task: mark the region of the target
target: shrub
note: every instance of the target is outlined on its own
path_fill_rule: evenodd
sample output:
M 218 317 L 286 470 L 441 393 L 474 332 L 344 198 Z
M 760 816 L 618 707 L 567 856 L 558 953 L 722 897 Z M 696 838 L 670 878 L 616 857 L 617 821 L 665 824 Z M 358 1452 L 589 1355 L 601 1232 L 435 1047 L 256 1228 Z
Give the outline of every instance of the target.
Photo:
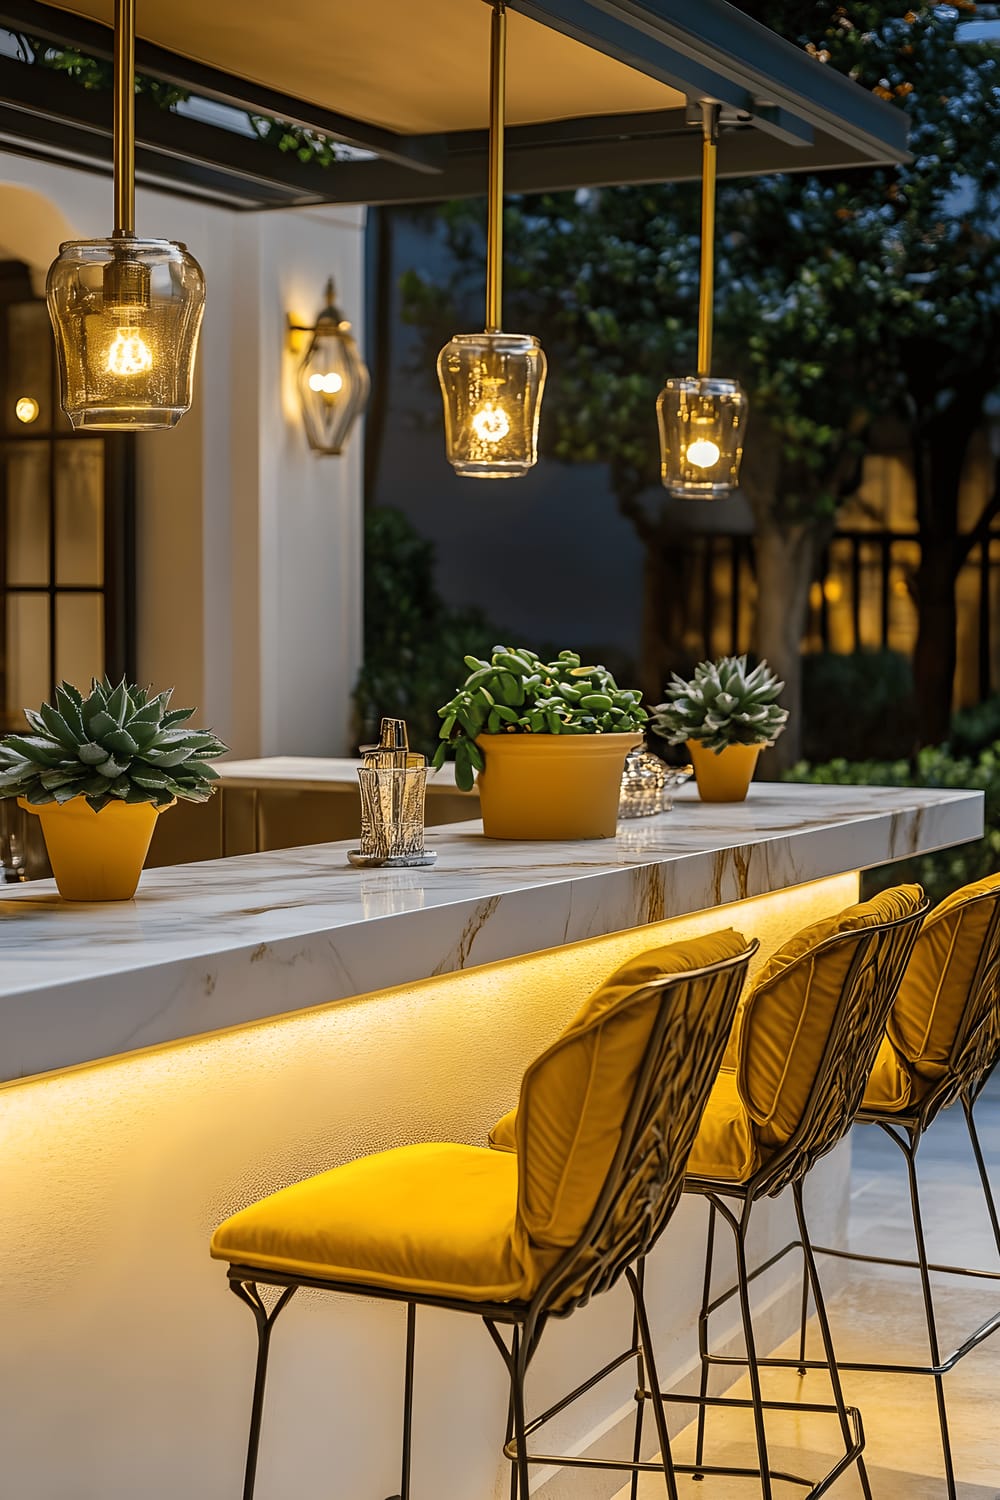
M 932 902 L 937 902 L 954 889 L 1000 870 L 1000 740 L 972 757 L 955 756 L 947 746 L 924 748 L 914 762 L 870 760 L 855 763 L 840 758 L 819 766 L 801 762 L 784 774 L 784 780 L 821 784 L 896 786 L 919 786 L 982 790 L 985 794 L 985 833 L 983 839 L 864 872 L 862 890 L 866 897 L 900 882 L 916 881 L 923 885 Z

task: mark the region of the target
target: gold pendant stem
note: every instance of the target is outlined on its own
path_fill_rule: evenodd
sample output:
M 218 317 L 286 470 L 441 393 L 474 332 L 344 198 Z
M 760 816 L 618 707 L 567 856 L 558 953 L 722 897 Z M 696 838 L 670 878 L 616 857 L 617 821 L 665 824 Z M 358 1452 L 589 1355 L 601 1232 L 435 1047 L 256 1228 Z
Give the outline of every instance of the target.
M 711 368 L 713 327 L 715 211 L 718 130 L 720 106 L 714 103 L 702 102 L 703 130 L 701 237 L 698 348 L 698 375 L 708 377 Z
M 498 332 L 501 328 L 503 202 L 503 169 L 506 73 L 506 17 L 505 0 L 492 0 L 490 63 L 489 181 L 488 194 L 486 325 L 486 332 Z
M 135 132 L 134 123 L 135 77 L 134 53 L 135 47 L 135 16 L 136 0 L 115 0 L 114 39 L 114 191 L 115 236 L 135 237 Z

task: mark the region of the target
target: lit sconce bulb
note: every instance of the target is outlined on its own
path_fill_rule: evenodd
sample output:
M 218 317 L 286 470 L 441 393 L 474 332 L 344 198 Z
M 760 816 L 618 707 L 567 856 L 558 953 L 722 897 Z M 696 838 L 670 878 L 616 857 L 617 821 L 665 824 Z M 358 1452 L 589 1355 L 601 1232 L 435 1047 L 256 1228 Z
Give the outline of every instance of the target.
M 342 376 L 335 372 L 323 374 L 317 373 L 309 376 L 309 387 L 313 392 L 334 395 L 341 391 L 344 382 Z
M 687 449 L 686 456 L 689 463 L 699 468 L 710 468 L 718 462 L 720 457 L 720 450 L 717 444 L 707 439 L 698 439 L 690 444 Z
M 153 362 L 152 352 L 140 333 L 135 328 L 118 328 L 116 335 L 109 348 L 107 362 L 107 372 L 117 376 L 132 377 L 146 373 L 152 368 Z
M 483 443 L 492 444 L 502 441 L 510 432 L 510 420 L 503 408 L 491 403 L 481 407 L 472 417 L 471 424 L 476 437 Z
M 40 410 L 38 402 L 33 397 L 23 396 L 16 401 L 15 413 L 18 420 L 24 424 L 28 424 L 36 420 Z

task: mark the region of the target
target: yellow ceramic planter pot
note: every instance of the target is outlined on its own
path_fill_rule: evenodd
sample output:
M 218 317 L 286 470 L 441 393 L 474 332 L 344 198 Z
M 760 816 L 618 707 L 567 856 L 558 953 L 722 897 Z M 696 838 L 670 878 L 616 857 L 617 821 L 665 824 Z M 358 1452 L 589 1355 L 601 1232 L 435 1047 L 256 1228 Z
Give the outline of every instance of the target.
M 39 817 L 52 869 L 60 895 L 69 901 L 104 901 L 127 900 L 134 895 L 159 813 L 166 810 L 149 803 L 127 804 L 116 800 L 96 813 L 81 795 L 63 804 L 51 803 L 36 806 L 19 797 L 20 807 Z
M 735 802 L 745 800 L 763 746 L 730 745 L 718 753 L 705 747 L 698 741 L 688 740 L 686 744 L 694 768 L 700 799 L 712 802 Z
M 569 735 L 504 733 L 480 736 L 476 742 L 485 755 L 486 769 L 477 777 L 485 836 L 494 838 L 525 840 L 566 840 L 610 837 L 615 834 L 622 776 L 627 752 L 643 741 L 640 733 Z

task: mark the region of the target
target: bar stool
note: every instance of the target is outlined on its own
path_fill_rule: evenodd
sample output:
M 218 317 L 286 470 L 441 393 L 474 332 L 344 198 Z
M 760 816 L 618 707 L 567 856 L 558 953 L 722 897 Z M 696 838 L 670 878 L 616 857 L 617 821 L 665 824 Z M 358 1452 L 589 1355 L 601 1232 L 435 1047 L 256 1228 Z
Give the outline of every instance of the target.
M 407 1308 L 400 1500 L 409 1500 L 416 1308 L 430 1305 L 480 1316 L 506 1365 L 511 1385 L 505 1455 L 511 1460 L 513 1500 L 529 1500 L 524 1377 L 549 1317 L 565 1317 L 625 1275 L 634 1300 L 634 1347 L 604 1373 L 641 1353 L 655 1389 L 655 1362 L 635 1263 L 654 1243 L 679 1202 L 687 1156 L 720 1062 L 754 945 L 730 930 L 652 951 L 627 963 L 598 988 L 556 1041 L 529 1066 L 522 1079 L 514 1152 L 442 1143 L 409 1146 L 364 1157 L 286 1188 L 232 1216 L 214 1232 L 210 1253 L 229 1263 L 229 1286 L 255 1314 L 258 1348 L 243 1496 L 253 1500 L 269 1345 L 274 1322 L 300 1287 L 401 1301 Z M 653 1402 L 663 1459 L 641 1467 L 663 1472 L 669 1500 L 678 1500 L 663 1407 Z M 261 1297 L 261 1284 L 282 1289 L 270 1312 Z M 558 1411 L 595 1382 L 591 1379 L 556 1406 Z M 630 1469 L 629 1462 L 608 1460 L 596 1466 Z
M 857 1123 L 878 1125 L 905 1156 L 917 1260 L 910 1260 L 818 1247 L 816 1251 L 850 1261 L 919 1269 L 930 1356 L 929 1365 L 891 1364 L 875 1361 L 841 1361 L 841 1369 L 891 1374 L 924 1374 L 934 1378 L 948 1498 L 956 1500 L 956 1486 L 943 1378 L 962 1358 L 1000 1327 L 1000 1313 L 994 1314 L 945 1357 L 940 1353 L 930 1272 L 1000 1281 L 1000 1273 L 928 1263 L 916 1164 L 920 1141 L 941 1110 L 960 1100 L 999 1257 L 1000 1221 L 974 1119 L 974 1107 L 1000 1057 L 1000 874 L 959 889 L 939 904 L 925 919 L 904 976 L 867 1086 Z
M 735 1037 L 735 1068 L 719 1072 L 689 1159 L 683 1191 L 706 1196 L 710 1206 L 705 1276 L 699 1330 L 701 1377 L 699 1397 L 670 1396 L 665 1399 L 698 1404 L 695 1474 L 759 1475 L 763 1500 L 770 1500 L 774 1479 L 806 1486 L 809 1496 L 820 1495 L 854 1462 L 866 1497 L 872 1496 L 863 1458 L 864 1436 L 860 1413 L 845 1403 L 822 1290 L 803 1207 L 803 1180 L 811 1165 L 844 1138 L 857 1111 L 927 903 L 919 886 L 902 886 L 802 930 L 774 954 L 755 981 L 740 1009 Z M 786 1248 L 751 1272 L 747 1264 L 746 1241 L 753 1205 L 764 1196 L 775 1197 L 791 1186 L 807 1278 L 815 1303 L 835 1406 L 763 1400 L 759 1369 L 772 1361 L 756 1356 L 749 1283 L 788 1252 Z M 770 1468 L 764 1411 L 836 1412 L 846 1451 L 820 1480 Z M 752 1408 L 759 1470 L 705 1464 L 705 1409 L 715 1406 Z M 738 1295 L 747 1356 L 720 1356 L 709 1352 L 709 1316 L 734 1295 Z M 735 1240 L 737 1285 L 713 1299 L 711 1287 L 717 1215 L 729 1225 Z M 709 1369 L 712 1363 L 748 1367 L 751 1400 L 708 1396 Z

